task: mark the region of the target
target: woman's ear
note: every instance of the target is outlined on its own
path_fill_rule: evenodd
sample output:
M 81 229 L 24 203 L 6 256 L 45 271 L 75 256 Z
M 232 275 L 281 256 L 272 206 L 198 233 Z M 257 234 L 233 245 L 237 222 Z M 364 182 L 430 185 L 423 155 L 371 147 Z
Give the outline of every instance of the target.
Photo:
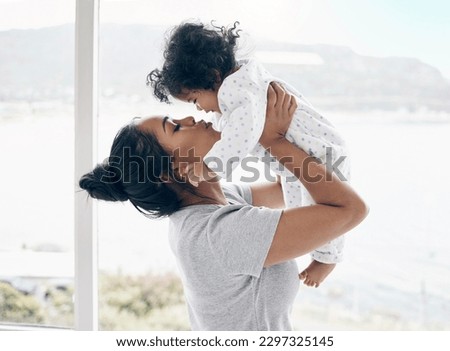
M 173 181 L 167 173 L 162 173 L 159 178 L 160 179 L 162 183 L 172 183 Z
M 173 172 L 176 177 L 178 178 L 182 178 L 186 176 L 188 172 L 188 163 L 184 162 L 181 162 L 174 164 Z
M 173 176 L 171 177 L 167 174 L 163 174 L 163 176 L 159 178 L 164 182 L 167 183 L 169 182 L 172 183 L 185 183 L 189 182 L 189 164 L 187 163 L 183 163 L 178 165 L 173 168 Z
M 177 182 L 186 183 L 190 183 L 192 186 L 197 187 L 202 180 L 197 174 L 199 170 L 195 163 L 185 163 L 185 162 L 181 164 L 174 168 L 174 175 L 176 179 Z

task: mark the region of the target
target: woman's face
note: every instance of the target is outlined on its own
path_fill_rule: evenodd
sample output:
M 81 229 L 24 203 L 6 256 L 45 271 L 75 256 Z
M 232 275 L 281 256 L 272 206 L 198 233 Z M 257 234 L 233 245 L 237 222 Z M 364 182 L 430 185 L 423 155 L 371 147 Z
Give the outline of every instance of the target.
M 213 129 L 211 123 L 207 123 L 203 120 L 196 122 L 192 116 L 181 119 L 174 119 L 169 117 L 155 116 L 138 121 L 139 128 L 153 134 L 162 146 L 170 155 L 175 157 L 175 162 L 202 162 L 205 156 L 216 142 L 220 139 L 220 133 Z

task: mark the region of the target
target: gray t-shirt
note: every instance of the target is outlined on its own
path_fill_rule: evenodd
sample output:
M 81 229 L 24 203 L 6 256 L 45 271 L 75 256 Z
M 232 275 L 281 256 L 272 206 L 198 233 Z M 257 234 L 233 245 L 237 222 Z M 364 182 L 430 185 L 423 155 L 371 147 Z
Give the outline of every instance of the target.
M 248 186 L 228 184 L 222 188 L 230 205 L 194 205 L 186 207 L 170 216 L 170 228 L 169 237 L 170 245 L 176 257 L 184 289 L 192 330 L 292 330 L 290 318 L 293 303 L 299 287 L 298 268 L 294 260 L 264 268 L 263 266 L 281 215 L 282 210 L 251 206 L 252 200 L 251 191 Z

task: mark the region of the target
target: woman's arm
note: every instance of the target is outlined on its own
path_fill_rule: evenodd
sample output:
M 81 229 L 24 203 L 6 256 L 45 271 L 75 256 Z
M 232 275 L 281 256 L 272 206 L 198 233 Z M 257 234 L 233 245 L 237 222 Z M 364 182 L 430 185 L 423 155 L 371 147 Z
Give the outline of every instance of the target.
M 295 99 L 281 89 L 278 85 L 274 85 L 272 90 L 269 90 L 269 99 L 267 109 L 266 126 L 259 142 L 300 180 L 316 202 L 313 206 L 293 208 L 284 210 L 279 223 L 265 262 L 266 267 L 301 256 L 325 244 L 353 228 L 363 220 L 368 214 L 368 207 L 355 191 L 347 184 L 338 179 L 334 174 L 327 172 L 326 168 L 302 150 L 285 139 L 284 135 L 292 118 L 292 108 L 296 109 Z M 272 98 L 276 94 L 276 103 Z
M 252 198 L 252 206 L 263 206 L 274 209 L 279 208 L 284 208 L 285 206 L 281 185 L 279 176 L 277 176 L 277 182 L 270 182 L 259 184 L 253 185 L 251 186 Z

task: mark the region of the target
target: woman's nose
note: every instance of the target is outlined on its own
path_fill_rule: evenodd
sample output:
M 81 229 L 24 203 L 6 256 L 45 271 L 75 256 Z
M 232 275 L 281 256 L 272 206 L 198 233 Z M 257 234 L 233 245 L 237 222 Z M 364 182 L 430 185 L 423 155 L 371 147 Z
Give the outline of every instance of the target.
M 194 117 L 190 116 L 182 119 L 178 120 L 178 123 L 182 124 L 184 126 L 191 126 L 196 124 Z

